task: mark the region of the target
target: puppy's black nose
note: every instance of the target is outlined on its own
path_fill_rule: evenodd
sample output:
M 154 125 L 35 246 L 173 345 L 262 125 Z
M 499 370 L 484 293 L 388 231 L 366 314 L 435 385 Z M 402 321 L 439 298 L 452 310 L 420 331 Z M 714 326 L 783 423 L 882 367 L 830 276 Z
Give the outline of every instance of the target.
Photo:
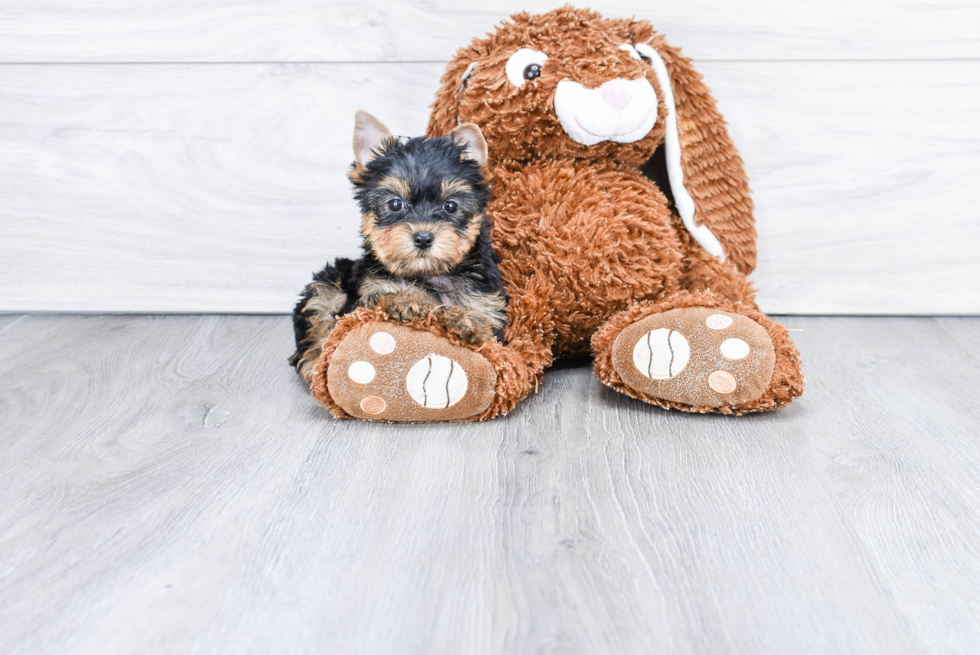
M 427 249 L 433 245 L 434 237 L 432 233 L 428 231 L 424 231 L 422 232 L 418 232 L 414 234 L 413 241 L 416 247 L 423 250 Z

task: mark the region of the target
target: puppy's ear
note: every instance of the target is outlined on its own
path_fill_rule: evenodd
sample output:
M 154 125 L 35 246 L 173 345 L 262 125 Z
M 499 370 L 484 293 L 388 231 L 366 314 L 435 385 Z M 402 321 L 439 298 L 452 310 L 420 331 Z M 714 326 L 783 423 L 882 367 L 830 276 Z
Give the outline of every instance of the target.
M 358 166 L 363 167 L 377 157 L 384 142 L 392 137 L 391 133 L 386 126 L 373 116 L 365 111 L 359 110 L 355 116 L 355 126 L 353 140 L 353 146 L 355 161 Z
M 450 133 L 450 135 L 458 145 L 462 145 L 465 149 L 465 157 L 474 161 L 481 167 L 486 165 L 488 154 L 488 148 L 487 143 L 480 129 L 476 124 L 471 123 L 467 123 L 454 128 Z

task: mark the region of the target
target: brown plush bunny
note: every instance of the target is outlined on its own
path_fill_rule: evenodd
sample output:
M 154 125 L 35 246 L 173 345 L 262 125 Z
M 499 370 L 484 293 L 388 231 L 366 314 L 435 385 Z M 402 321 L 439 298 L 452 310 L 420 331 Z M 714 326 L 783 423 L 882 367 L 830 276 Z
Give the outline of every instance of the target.
M 429 135 L 445 134 L 461 123 L 479 124 L 489 146 L 488 168 L 494 179 L 494 198 L 487 210 L 510 304 L 505 343 L 464 344 L 450 334 L 432 317 L 397 325 L 380 312 L 363 310 L 342 318 L 325 344 L 312 385 L 314 395 L 340 417 L 412 421 L 483 420 L 507 412 L 536 388 L 544 369 L 560 355 L 592 353 L 600 382 L 648 403 L 687 411 L 737 414 L 781 408 L 803 392 L 799 356 L 785 329 L 758 311 L 747 275 L 755 266 L 755 233 L 746 175 L 712 96 L 689 62 L 645 21 L 605 19 L 593 12 L 566 7 L 541 15 L 517 14 L 487 37 L 459 50 L 444 74 L 430 120 Z M 361 360 L 386 373 L 367 386 L 352 382 L 347 369 Z M 371 349 L 374 341 L 397 344 L 389 353 Z

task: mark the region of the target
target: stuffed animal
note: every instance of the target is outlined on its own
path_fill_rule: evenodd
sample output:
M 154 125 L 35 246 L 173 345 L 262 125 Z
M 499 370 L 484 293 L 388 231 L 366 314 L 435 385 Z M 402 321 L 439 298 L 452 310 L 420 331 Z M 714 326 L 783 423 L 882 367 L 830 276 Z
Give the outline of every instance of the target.
M 784 407 L 804 391 L 799 356 L 785 328 L 758 311 L 747 275 L 756 263 L 753 209 L 743 165 L 707 87 L 688 61 L 645 21 L 604 18 L 595 12 L 565 7 L 541 15 L 517 14 L 486 37 L 460 49 L 447 67 L 435 99 L 428 132 L 439 136 L 466 122 L 478 124 L 488 143 L 494 197 L 486 210 L 509 302 L 505 342 L 464 343 L 440 324 L 435 315 L 398 323 L 379 310 L 360 309 L 341 318 L 325 343 L 311 380 L 312 394 L 339 417 L 394 421 L 486 420 L 508 412 L 537 387 L 545 369 L 559 356 L 591 354 L 599 382 L 649 404 L 686 411 L 740 414 Z M 363 385 L 355 379 L 362 361 L 385 373 Z

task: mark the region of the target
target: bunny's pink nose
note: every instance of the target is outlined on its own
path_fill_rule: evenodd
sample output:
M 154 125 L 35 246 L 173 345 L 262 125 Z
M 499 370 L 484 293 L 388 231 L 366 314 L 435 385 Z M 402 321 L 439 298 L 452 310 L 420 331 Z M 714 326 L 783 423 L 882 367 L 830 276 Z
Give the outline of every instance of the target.
M 621 112 L 631 101 L 633 96 L 632 87 L 627 80 L 620 78 L 616 78 L 601 85 L 598 90 L 600 95 L 607 104 L 614 108 L 617 112 Z

